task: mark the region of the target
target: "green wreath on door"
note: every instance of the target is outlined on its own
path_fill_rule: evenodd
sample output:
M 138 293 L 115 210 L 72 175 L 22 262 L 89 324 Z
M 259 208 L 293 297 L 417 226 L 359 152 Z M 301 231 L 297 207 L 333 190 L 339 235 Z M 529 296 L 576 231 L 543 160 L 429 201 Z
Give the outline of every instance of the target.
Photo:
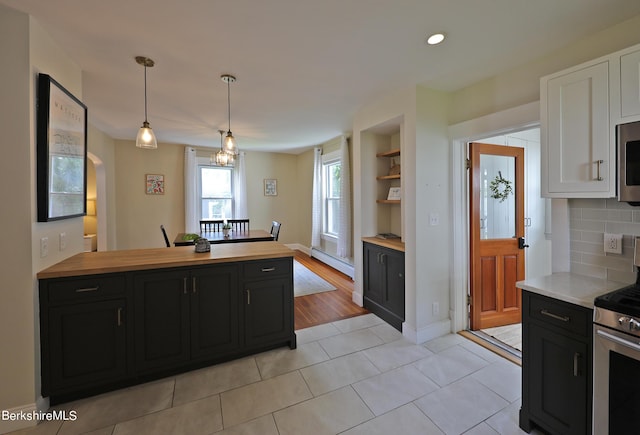
M 492 180 L 489 186 L 491 193 L 491 197 L 500 201 L 498 202 L 504 202 L 513 192 L 512 186 L 512 182 L 502 177 L 501 171 L 498 171 L 498 174 L 494 180 Z

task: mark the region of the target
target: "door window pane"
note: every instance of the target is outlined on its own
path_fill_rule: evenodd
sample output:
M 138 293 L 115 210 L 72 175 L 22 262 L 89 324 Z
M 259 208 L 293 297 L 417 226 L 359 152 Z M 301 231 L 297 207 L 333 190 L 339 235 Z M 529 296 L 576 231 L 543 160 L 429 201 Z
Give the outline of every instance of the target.
M 480 154 L 480 163 L 481 178 L 480 189 L 480 239 L 493 239 L 514 238 L 516 233 L 515 166 L 515 157 Z

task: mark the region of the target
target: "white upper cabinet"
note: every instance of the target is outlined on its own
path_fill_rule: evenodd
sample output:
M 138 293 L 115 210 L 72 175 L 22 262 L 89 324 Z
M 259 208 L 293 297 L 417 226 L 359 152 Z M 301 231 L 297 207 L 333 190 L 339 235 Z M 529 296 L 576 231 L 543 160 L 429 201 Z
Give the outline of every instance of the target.
M 621 117 L 627 122 L 637 120 L 640 116 L 640 49 L 636 47 L 629 52 L 623 54 L 619 57 L 620 61 L 620 87 Z M 634 117 L 634 119 L 625 120 L 630 117 Z
M 614 197 L 616 186 L 615 137 L 610 120 L 610 96 L 609 89 L 610 63 L 609 59 L 601 59 L 565 71 L 543 77 L 541 85 L 542 197 L 577 198 L 583 197 L 596 198 Z

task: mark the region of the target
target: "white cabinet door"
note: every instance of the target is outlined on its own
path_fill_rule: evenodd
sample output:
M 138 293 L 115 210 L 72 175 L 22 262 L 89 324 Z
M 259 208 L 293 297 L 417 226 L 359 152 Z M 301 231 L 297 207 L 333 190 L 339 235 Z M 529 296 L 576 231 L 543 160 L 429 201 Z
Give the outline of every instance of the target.
M 543 158 L 542 184 L 543 196 L 567 198 L 590 197 L 615 197 L 615 148 L 611 134 L 609 114 L 609 62 L 606 60 L 573 69 L 567 72 L 541 78 L 541 122 Z
M 631 116 L 636 116 L 640 115 L 640 48 L 639 50 L 620 56 L 620 72 L 621 114 L 623 118 Z

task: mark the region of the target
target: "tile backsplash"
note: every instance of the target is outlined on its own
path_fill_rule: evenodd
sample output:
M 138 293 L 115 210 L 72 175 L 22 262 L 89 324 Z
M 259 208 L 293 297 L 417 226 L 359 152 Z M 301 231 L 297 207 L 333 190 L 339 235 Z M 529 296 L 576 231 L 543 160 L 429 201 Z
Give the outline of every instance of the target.
M 568 203 L 570 216 L 570 248 L 571 272 L 628 283 L 635 282 L 636 276 L 636 269 L 633 263 L 634 244 L 635 236 L 640 236 L 640 207 L 635 207 L 619 202 L 615 199 L 570 199 Z M 623 234 L 623 243 L 622 254 L 605 253 L 603 246 L 605 232 Z

